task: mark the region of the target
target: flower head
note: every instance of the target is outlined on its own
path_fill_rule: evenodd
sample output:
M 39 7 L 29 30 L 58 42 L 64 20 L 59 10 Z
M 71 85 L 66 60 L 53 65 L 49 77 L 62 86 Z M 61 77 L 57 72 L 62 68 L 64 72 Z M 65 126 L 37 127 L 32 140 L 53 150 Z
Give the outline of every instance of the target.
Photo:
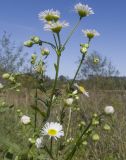
M 79 3 L 77 4 L 76 4 L 74 8 L 75 8 L 76 13 L 78 13 L 81 18 L 84 17 L 88 16 L 95 13 L 93 11 L 92 9 L 93 8 L 91 8 L 87 5 Z
M 113 106 L 106 106 L 104 109 L 104 111 L 105 113 L 111 115 L 109 114 L 113 114 L 115 110 L 114 110 Z
M 48 135 L 50 137 L 54 137 L 56 139 L 62 137 L 60 136 L 64 136 L 64 133 L 62 125 L 59 124 L 61 123 L 53 122 L 49 122 L 51 123 L 47 122 L 42 129 L 42 134 L 44 135 Z
M 61 22 L 59 21 L 55 22 L 52 22 L 48 24 L 45 24 L 44 29 L 50 31 L 54 32 L 55 33 L 59 33 L 60 32 L 62 28 L 70 26 L 68 25 L 70 24 L 64 21 Z
M 79 86 L 76 82 L 74 85 L 76 87 L 77 87 L 78 90 L 86 96 L 89 97 L 89 93 L 87 92 L 83 86 Z
M 35 146 L 39 149 L 40 147 L 41 149 L 43 145 L 42 144 L 43 139 L 44 138 L 40 137 L 38 138 L 37 138 L 35 142 Z
M 51 10 L 46 10 L 42 12 L 39 13 L 39 19 L 45 21 L 43 22 L 56 21 L 60 18 L 60 13 L 57 9 L 55 12 L 52 8 Z
M 92 30 L 88 29 L 86 30 L 82 30 L 82 31 L 86 37 L 88 37 L 90 39 L 94 38 L 96 36 L 100 36 L 99 32 L 98 32 L 94 29 Z
M 29 124 L 31 121 L 29 116 L 23 115 L 21 118 L 21 123 L 25 124 Z

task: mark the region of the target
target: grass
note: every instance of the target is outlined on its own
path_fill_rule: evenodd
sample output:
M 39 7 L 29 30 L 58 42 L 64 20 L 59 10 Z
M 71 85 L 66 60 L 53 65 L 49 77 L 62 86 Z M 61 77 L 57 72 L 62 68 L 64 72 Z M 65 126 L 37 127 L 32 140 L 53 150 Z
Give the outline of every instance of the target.
M 69 137 L 74 137 L 78 129 L 78 124 L 82 121 L 87 122 L 90 117 L 95 113 L 99 113 L 103 110 L 106 105 L 110 105 L 114 106 L 115 110 L 115 115 L 111 118 L 108 117 L 109 120 L 108 123 L 111 127 L 111 130 L 107 132 L 102 129 L 104 128 L 97 128 L 96 131 L 100 136 L 100 140 L 97 142 L 93 142 L 89 139 L 87 145 L 83 145 L 79 148 L 77 153 L 76 151 L 76 155 L 79 155 L 79 160 L 126 160 L 126 102 L 126 91 L 90 91 L 90 98 L 87 98 L 81 95 L 79 102 L 81 108 L 76 110 L 76 106 L 73 106 L 71 124 L 72 128 L 69 133 Z M 32 99 L 34 95 L 34 91 L 25 89 L 19 93 L 9 92 L 5 93 L 1 93 L 1 100 L 5 101 L 9 104 L 14 104 L 14 107 L 6 112 L 0 113 L 0 140 L 3 136 L 8 142 L 12 142 L 16 144 L 20 144 L 22 150 L 26 145 L 26 138 L 21 136 L 20 130 L 19 119 L 17 115 L 17 109 L 21 109 L 23 113 L 29 115 L 30 113 L 33 117 L 33 111 L 30 106 L 30 105 L 34 103 Z M 7 149 L 1 142 L 0 147 L 0 160 L 2 160 L 5 153 Z M 57 120 L 57 115 L 56 111 L 57 109 L 59 113 L 61 104 L 58 104 L 54 107 L 56 108 L 52 114 L 51 118 Z M 41 117 L 39 116 L 37 125 L 41 128 Z M 40 103 L 39 107 L 42 108 L 42 106 Z M 77 160 L 75 155 L 74 160 Z M 67 124 L 67 117 L 65 120 Z M 67 110 L 66 113 L 67 115 Z M 26 131 L 29 132 L 31 131 Z

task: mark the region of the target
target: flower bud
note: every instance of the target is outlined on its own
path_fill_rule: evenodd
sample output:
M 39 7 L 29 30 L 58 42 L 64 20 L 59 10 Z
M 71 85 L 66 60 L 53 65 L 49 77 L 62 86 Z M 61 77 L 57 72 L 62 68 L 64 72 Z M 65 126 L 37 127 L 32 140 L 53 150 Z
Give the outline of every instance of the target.
M 48 56 L 50 53 L 49 49 L 45 48 L 44 47 L 41 51 L 41 54 L 44 56 Z
M 33 42 L 30 40 L 24 42 L 24 46 L 28 47 L 32 47 L 33 46 Z
M 87 48 L 85 47 L 81 47 L 80 51 L 82 54 L 86 54 L 87 52 Z
M 31 59 L 31 64 L 35 64 L 35 62 L 37 58 L 36 54 L 32 54 Z
M 108 131 L 112 128 L 107 124 L 105 124 L 103 128 L 104 128 L 104 130 Z
M 30 138 L 28 139 L 31 144 L 35 144 L 35 139 L 34 138 Z
M 33 36 L 31 39 L 35 44 L 39 44 L 41 41 L 39 37 L 37 36 Z
M 80 46 L 82 47 L 89 48 L 89 44 L 88 43 L 84 44 L 81 43 Z
M 15 78 L 12 76 L 10 76 L 9 79 L 11 82 L 15 82 Z
M 94 64 L 98 64 L 100 60 L 98 59 L 100 58 L 94 58 L 93 61 Z
M 98 134 L 94 134 L 92 137 L 93 142 L 94 141 L 98 141 L 100 138 Z
M 95 119 L 92 120 L 92 125 L 96 126 L 99 125 L 99 121 Z
M 10 75 L 9 73 L 4 73 L 2 76 L 3 79 L 9 79 Z
M 82 144 L 85 146 L 88 144 L 87 141 L 83 141 Z

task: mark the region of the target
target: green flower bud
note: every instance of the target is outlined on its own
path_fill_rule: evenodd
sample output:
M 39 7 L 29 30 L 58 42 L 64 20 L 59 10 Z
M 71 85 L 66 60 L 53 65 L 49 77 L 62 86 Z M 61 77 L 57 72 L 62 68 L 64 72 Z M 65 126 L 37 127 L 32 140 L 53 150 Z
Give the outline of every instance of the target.
M 50 52 L 47 48 L 43 48 L 41 51 L 41 53 L 43 56 L 47 56 L 51 53 Z
M 20 89 L 16 89 L 16 92 L 20 92 Z
M 86 146 L 88 144 L 87 141 L 83 141 L 82 144 Z
M 103 129 L 107 131 L 111 130 L 111 127 L 107 124 L 105 124 L 103 128 L 105 128 Z
M 88 43 L 84 44 L 81 43 L 80 46 L 82 47 L 89 48 L 89 44 Z
M 94 134 L 92 137 L 93 142 L 94 141 L 98 141 L 100 138 L 98 134 Z
M 98 59 L 100 58 L 94 58 L 93 61 L 94 64 L 98 64 L 100 60 Z
M 28 47 L 32 47 L 33 46 L 33 42 L 30 40 L 24 42 L 24 46 Z
M 11 82 L 15 82 L 15 78 L 11 76 L 10 75 L 9 79 Z
M 31 64 L 35 64 L 35 62 L 37 58 L 36 54 L 32 54 L 31 59 Z
M 92 120 L 92 125 L 95 125 L 93 126 L 98 125 L 99 125 L 99 121 L 95 119 Z
M 31 39 L 35 44 L 39 44 L 41 41 L 39 37 L 37 36 L 33 36 Z
M 22 111 L 19 109 L 17 109 L 17 113 L 20 113 Z
M 9 73 L 4 73 L 2 76 L 3 79 L 9 79 L 10 75 Z
M 82 54 L 86 54 L 87 52 L 87 48 L 86 47 L 82 47 L 80 50 L 80 51 Z
M 37 57 L 36 54 L 32 54 L 31 57 L 31 58 L 36 60 Z
M 35 139 L 34 138 L 30 138 L 28 139 L 31 144 L 35 144 Z

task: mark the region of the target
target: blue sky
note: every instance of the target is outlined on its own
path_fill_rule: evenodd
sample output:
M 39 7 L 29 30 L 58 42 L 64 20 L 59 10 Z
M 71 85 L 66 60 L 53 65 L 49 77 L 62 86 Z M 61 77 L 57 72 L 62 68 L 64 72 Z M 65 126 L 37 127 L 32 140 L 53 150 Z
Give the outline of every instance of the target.
M 79 44 L 86 42 L 86 38 L 83 35 L 81 31 L 83 29 L 95 29 L 99 31 L 101 35 L 100 37 L 96 37 L 92 42 L 90 49 L 90 52 L 94 51 L 98 51 L 101 55 L 106 56 L 111 60 L 114 66 L 120 71 L 121 75 L 126 75 L 126 68 L 125 70 L 126 62 L 126 43 L 125 39 L 126 35 L 126 23 L 125 19 L 126 13 L 126 0 L 80 0 L 82 1 L 74 0 L 0 0 L 0 34 L 1 36 L 4 30 L 8 31 L 7 32 L 12 34 L 12 39 L 18 44 L 20 44 L 31 37 L 31 35 L 36 35 L 40 36 L 43 40 L 52 41 L 52 36 L 50 32 L 45 32 L 43 29 L 43 24 L 38 18 L 38 13 L 46 9 L 52 9 L 50 8 L 58 9 L 61 13 L 62 20 L 66 20 L 70 23 L 70 27 L 63 29 L 61 34 L 62 38 L 62 43 L 74 24 L 78 21 L 78 15 L 74 11 L 74 5 L 79 2 L 87 4 L 94 9 L 95 14 L 88 17 L 84 18 L 76 32 L 71 39 L 64 52 L 61 59 L 60 74 L 63 74 L 72 78 L 76 69 L 76 63 L 75 63 L 80 55 L 79 48 Z M 53 64 L 56 57 L 54 53 L 52 52 L 47 62 L 48 66 L 47 72 L 49 76 L 54 77 L 54 73 Z M 36 48 L 28 50 L 30 56 Z

